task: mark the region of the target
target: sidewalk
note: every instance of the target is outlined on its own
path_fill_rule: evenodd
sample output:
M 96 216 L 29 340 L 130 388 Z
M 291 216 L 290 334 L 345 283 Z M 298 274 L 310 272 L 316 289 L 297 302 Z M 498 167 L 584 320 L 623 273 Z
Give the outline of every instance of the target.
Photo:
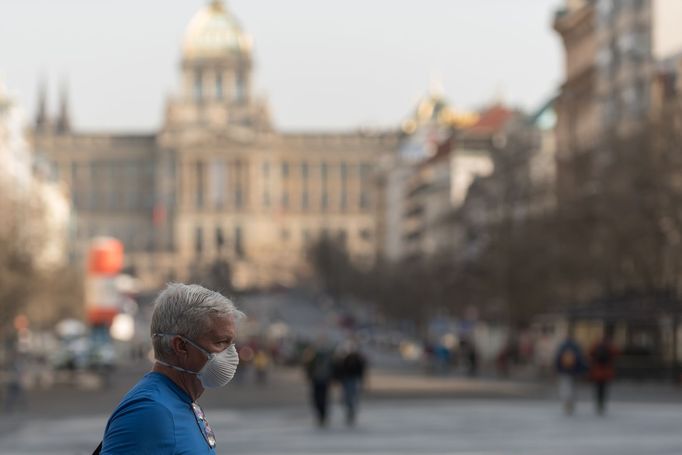
M 367 386 L 367 395 L 371 398 L 389 398 L 393 399 L 406 398 L 540 398 L 546 396 L 548 392 L 549 384 L 536 382 L 473 378 L 457 376 L 429 376 L 410 373 L 402 373 L 379 371 L 373 371 L 370 375 Z
M 436 398 L 516 399 L 553 400 L 558 399 L 558 388 L 555 378 L 538 379 L 526 376 L 521 378 L 499 379 L 489 377 L 479 378 L 472 378 L 460 376 L 434 376 L 422 375 L 415 372 L 392 372 L 376 370 L 370 374 L 367 391 L 367 398 L 383 399 Z M 682 403 L 682 386 L 667 382 L 647 381 L 616 381 L 611 386 L 609 393 L 611 401 L 638 403 Z M 579 382 L 578 387 L 580 397 L 585 400 L 591 400 L 593 391 L 591 382 L 584 380 Z

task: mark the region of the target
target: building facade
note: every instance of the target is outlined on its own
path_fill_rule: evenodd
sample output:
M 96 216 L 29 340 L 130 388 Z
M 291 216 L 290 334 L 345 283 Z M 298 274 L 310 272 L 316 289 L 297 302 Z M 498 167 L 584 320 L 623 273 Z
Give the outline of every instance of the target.
M 452 259 L 466 249 L 468 240 L 459 213 L 470 194 L 473 184 L 492 175 L 495 170 L 495 154 L 504 146 L 511 121 L 517 116 L 516 112 L 497 102 L 477 113 L 464 116 L 455 116 L 453 122 L 441 125 L 445 132 L 440 135 L 429 135 L 436 141 L 432 152 L 423 157 L 413 165 L 407 178 L 403 194 L 401 226 L 402 244 L 402 258 L 411 261 L 445 256 Z M 453 110 L 445 105 L 442 109 Z
M 682 50 L 682 35 L 676 21 L 682 13 L 682 4 L 674 0 L 567 0 L 564 7 L 557 12 L 554 22 L 554 28 L 562 39 L 565 53 L 565 78 L 556 106 L 558 121 L 556 130 L 560 194 L 565 194 L 569 189 L 582 188 L 587 192 L 594 191 L 596 173 L 618 159 L 617 152 L 601 147 L 598 154 L 591 153 L 610 137 L 622 137 L 636 131 L 650 120 L 656 101 L 655 86 L 662 62 L 669 61 Z
M 554 19 L 554 28 L 561 37 L 564 48 L 564 79 L 556 105 L 557 116 L 556 135 L 557 157 L 557 187 L 559 198 L 569 198 L 577 188 L 585 188 L 580 183 L 587 180 L 593 156 L 591 152 L 595 149 L 600 133 L 599 125 L 598 80 L 597 58 L 598 50 L 597 11 L 595 2 L 581 1 L 567 2 L 566 8 L 559 11 Z
M 32 137 L 34 146 L 52 159 L 71 188 L 71 198 L 77 213 L 80 248 L 97 235 L 111 235 L 124 241 L 128 268 L 138 276 L 146 288 L 154 288 L 171 279 L 200 279 L 202 273 L 218 261 L 229 262 L 234 286 L 241 288 L 294 284 L 307 276 L 306 250 L 319 236 L 332 236 L 342 242 L 355 260 L 366 263 L 374 260 L 377 250 L 378 194 L 372 178 L 381 158 L 396 148 L 396 133 L 369 133 L 289 134 L 276 131 L 271 122 L 266 101 L 253 97 L 251 40 L 221 0 L 214 0 L 200 10 L 189 23 L 184 39 L 180 67 L 182 83 L 178 95 L 168 100 L 164 122 L 158 132 L 142 135 L 82 134 L 72 130 L 64 100 L 57 120 L 52 122 L 42 101 Z

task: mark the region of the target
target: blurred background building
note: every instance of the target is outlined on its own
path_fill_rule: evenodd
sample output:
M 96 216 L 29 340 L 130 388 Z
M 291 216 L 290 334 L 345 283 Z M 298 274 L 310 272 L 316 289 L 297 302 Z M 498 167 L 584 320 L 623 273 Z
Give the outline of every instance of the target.
M 669 75 L 682 49 L 682 38 L 674 23 L 682 12 L 680 3 L 673 0 L 575 0 L 566 2 L 566 6 L 557 12 L 553 27 L 561 37 L 565 51 L 565 78 L 557 104 L 558 118 L 557 133 L 560 189 L 580 187 L 589 191 L 595 184 L 594 166 L 603 166 L 618 158 L 603 150 L 596 154 L 600 140 L 606 140 L 611 134 L 623 135 L 645 125 L 656 105 L 656 96 L 652 94 L 652 87 L 661 81 L 657 77 L 661 67 L 668 68 Z M 578 175 L 590 176 L 588 182 L 576 180 Z
M 251 40 L 223 1 L 212 1 L 193 16 L 184 36 L 180 67 L 182 83 L 178 94 L 168 100 L 164 124 L 156 134 L 81 134 L 71 126 L 65 89 L 56 118 L 50 117 L 43 90 L 32 136 L 35 148 L 51 157 L 71 189 L 72 201 L 77 214 L 77 237 L 80 254 L 89 240 L 100 234 L 122 239 L 127 250 L 127 268 L 141 279 L 145 288 L 155 288 L 169 280 L 195 280 L 219 262 L 228 262 L 234 284 L 239 288 L 291 285 L 307 277 L 306 249 L 322 235 L 341 240 L 356 261 L 372 264 L 377 250 L 377 188 L 371 181 L 379 159 L 395 147 L 397 135 L 389 132 L 345 132 L 280 134 L 272 126 L 266 101 L 254 98 L 251 85 L 253 67 Z
M 298 286 L 312 281 L 345 283 L 338 291 L 345 295 L 358 281 L 325 276 L 325 272 L 337 275 L 371 277 L 381 269 L 441 266 L 427 274 L 449 286 L 462 278 L 457 270 L 487 259 L 500 228 L 510 222 L 520 226 L 554 209 L 555 182 L 554 96 L 533 114 L 506 105 L 499 96 L 473 113 L 458 110 L 446 98 L 436 82 L 399 127 L 382 131 L 281 133 L 271 121 L 267 100 L 254 97 L 252 83 L 254 63 L 251 39 L 224 2 L 215 0 L 200 9 L 190 21 L 184 36 L 179 67 L 181 83 L 177 93 L 168 99 L 161 129 L 149 134 L 80 133 L 71 122 L 67 89 L 63 83 L 55 116 L 47 105 L 46 84 L 41 84 L 38 107 L 30 137 L 35 150 L 49 158 L 70 190 L 75 238 L 71 248 L 74 264 L 83 264 L 93 239 L 104 235 L 119 239 L 125 247 L 125 273 L 136 277 L 142 290 L 154 291 L 170 280 L 201 282 L 215 288 L 243 290 Z M 418 310 L 428 313 L 432 306 L 444 306 L 457 313 L 464 307 L 486 307 L 481 297 L 441 291 L 441 303 L 423 302 Z M 319 247 L 321 241 L 349 259 L 326 255 Z

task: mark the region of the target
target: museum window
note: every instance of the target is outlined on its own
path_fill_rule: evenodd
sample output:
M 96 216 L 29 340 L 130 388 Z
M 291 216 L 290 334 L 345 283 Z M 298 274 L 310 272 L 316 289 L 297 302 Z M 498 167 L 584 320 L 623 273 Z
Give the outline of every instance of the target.
M 197 209 L 203 208 L 204 204 L 204 184 L 205 176 L 204 163 L 198 160 L 195 165 L 196 186 L 195 191 L 195 204 Z
M 347 181 L 348 175 L 348 167 L 347 163 L 343 162 L 340 166 L 340 173 L 342 182 L 343 182 Z
M 367 190 L 363 184 L 360 191 L 359 200 L 359 205 L 361 209 L 366 209 L 370 208 L 370 205 L 369 194 Z
M 320 168 L 321 185 L 322 189 L 320 204 L 322 210 L 327 210 L 329 203 L 329 198 L 327 189 L 328 173 L 328 167 L 327 163 L 321 163 Z
M 341 185 L 340 196 L 340 206 L 341 210 L 346 210 L 348 205 L 347 197 L 348 187 L 348 165 L 345 163 L 341 163 L 340 168 Z
M 242 230 L 240 226 L 235 227 L 234 243 L 235 251 L 235 255 L 239 258 L 243 258 L 245 254 L 244 249 L 243 242 L 244 242 Z
M 238 72 L 236 76 L 235 83 L 235 100 L 239 103 L 243 103 L 246 99 L 246 80 L 245 76 L 243 72 Z
M 223 78 L 222 73 L 218 72 L 215 77 L 215 98 L 218 100 L 222 100 L 224 95 L 223 92 Z
M 222 228 L 218 225 L 215 230 L 215 240 L 216 248 L 220 253 L 225 243 L 225 239 L 224 237 Z
M 201 101 L 203 98 L 203 72 L 199 69 L 197 69 L 194 74 L 194 99 L 197 101 Z
M 359 237 L 363 240 L 367 242 L 371 241 L 372 237 L 372 233 L 370 229 L 364 228 L 359 231 Z
M 329 199 L 327 191 L 326 190 L 322 192 L 321 199 L 321 206 L 322 210 L 327 210 L 328 208 L 329 203 Z
M 200 225 L 195 228 L 194 248 L 196 256 L 201 256 L 203 252 L 203 231 Z

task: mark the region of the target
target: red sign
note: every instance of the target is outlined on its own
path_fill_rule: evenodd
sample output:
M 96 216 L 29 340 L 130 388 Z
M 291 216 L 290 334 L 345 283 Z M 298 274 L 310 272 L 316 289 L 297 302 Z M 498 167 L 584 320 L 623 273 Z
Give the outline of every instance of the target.
M 100 237 L 93 240 L 89 253 L 88 262 L 88 272 L 92 275 L 115 275 L 119 273 L 123 266 L 123 244 L 117 239 L 106 237 Z

